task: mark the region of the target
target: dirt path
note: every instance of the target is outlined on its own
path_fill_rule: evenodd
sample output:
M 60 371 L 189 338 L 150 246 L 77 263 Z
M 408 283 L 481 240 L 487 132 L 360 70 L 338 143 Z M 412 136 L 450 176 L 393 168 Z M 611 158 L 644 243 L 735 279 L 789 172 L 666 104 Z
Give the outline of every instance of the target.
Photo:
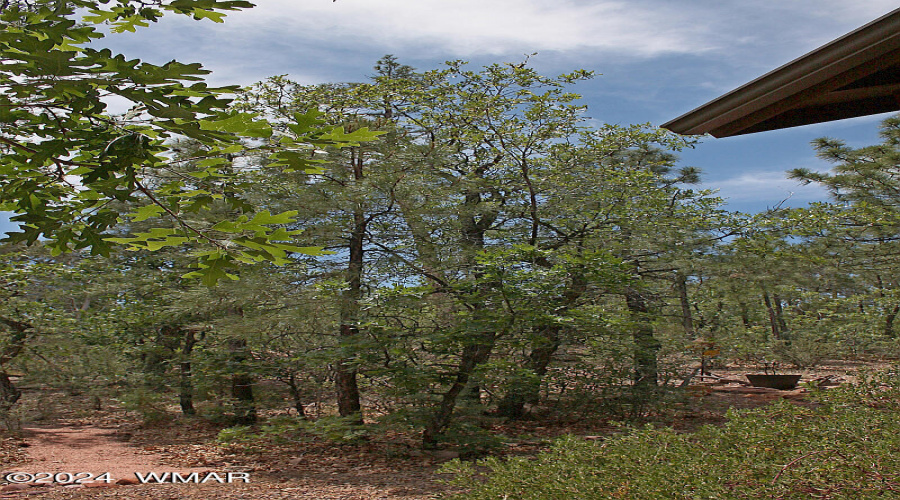
M 159 475 L 176 472 L 185 478 L 196 472 L 200 478 L 209 473 L 209 469 L 168 466 L 156 455 L 124 442 L 115 430 L 93 427 L 49 427 L 24 427 L 22 432 L 29 462 L 12 467 L 4 467 L 0 463 L 0 481 L 11 483 L 0 488 L 0 499 L 10 499 L 36 496 L 58 498 L 73 498 L 82 490 L 91 490 L 91 494 L 97 494 L 100 488 L 113 490 L 123 486 L 116 483 L 124 480 L 131 483 L 124 486 L 129 489 L 142 488 L 134 485 L 139 475 L 146 477 L 151 473 Z M 135 490 L 124 496 L 138 498 Z M 123 492 L 116 492 L 120 497 Z
M 25 427 L 23 431 L 29 462 L 10 467 L 0 463 L 0 483 L 23 483 L 40 472 L 40 485 L 13 484 L 0 487 L 0 500 L 39 498 L 43 500 L 118 498 L 156 500 L 188 499 L 195 500 L 214 498 L 221 500 L 243 499 L 270 500 L 415 500 L 434 498 L 435 490 L 423 473 L 406 474 L 401 470 L 392 471 L 378 470 L 359 463 L 355 468 L 341 467 L 337 464 L 305 468 L 305 461 L 295 460 L 295 468 L 286 463 L 277 478 L 270 473 L 257 475 L 258 468 L 240 468 L 224 464 L 218 467 L 193 468 L 167 465 L 164 456 L 153 452 L 151 447 L 136 446 L 122 440 L 114 429 L 91 426 L 41 427 Z M 162 483 L 116 485 L 115 480 L 136 477 L 135 472 L 144 475 L 151 473 L 177 472 L 184 478 L 196 472 L 201 479 L 212 473 L 225 480 L 229 472 L 239 476 L 236 481 L 219 482 L 214 480 L 206 482 L 188 481 L 175 484 L 170 480 Z M 53 484 L 54 475 L 60 473 L 59 482 L 65 483 L 68 474 L 87 473 L 97 476 L 108 471 L 111 481 L 74 485 Z M 247 470 L 248 483 L 240 479 L 241 470 Z M 310 457 L 314 462 L 328 457 Z
M 25 427 L 23 433 L 26 439 L 28 456 L 32 459 L 29 463 L 10 468 L 4 472 L 21 472 L 33 474 L 43 473 L 58 474 L 66 474 L 89 473 L 95 477 L 108 472 L 112 481 L 124 478 L 134 478 L 136 473 L 146 474 L 152 472 L 176 472 L 187 474 L 194 472 L 203 472 L 208 469 L 192 468 L 177 468 L 165 465 L 158 456 L 129 445 L 120 438 L 115 430 L 92 427 Z

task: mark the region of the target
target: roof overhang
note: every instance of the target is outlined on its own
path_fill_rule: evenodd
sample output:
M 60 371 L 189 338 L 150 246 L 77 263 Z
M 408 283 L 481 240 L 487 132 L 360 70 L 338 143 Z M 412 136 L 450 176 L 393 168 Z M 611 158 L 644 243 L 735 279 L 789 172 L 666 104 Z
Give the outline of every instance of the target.
M 900 8 L 886 15 L 661 126 L 679 134 L 692 135 L 708 133 L 716 137 L 726 137 L 900 110 Z

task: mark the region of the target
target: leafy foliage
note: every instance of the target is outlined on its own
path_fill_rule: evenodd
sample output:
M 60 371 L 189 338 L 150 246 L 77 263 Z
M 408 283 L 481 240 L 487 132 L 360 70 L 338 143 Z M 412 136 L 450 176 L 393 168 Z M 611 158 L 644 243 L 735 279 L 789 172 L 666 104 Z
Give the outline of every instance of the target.
M 375 137 L 363 129 L 350 134 L 324 124 L 313 112 L 300 117 L 290 134 L 281 134 L 276 145 L 259 146 L 252 141 L 271 137 L 273 127 L 253 114 L 231 111 L 227 94 L 236 92 L 236 87 L 209 88 L 201 79 L 208 72 L 199 65 L 171 62 L 158 66 L 95 47 L 103 35 L 96 25 L 109 23 L 115 31 L 135 31 L 169 12 L 221 22 L 224 12 L 252 7 L 250 2 L 230 0 L 119 1 L 113 4 L 96 0 L 3 1 L 0 13 L 0 50 L 4 63 L 0 70 L 0 208 L 17 213 L 11 220 L 20 223 L 20 231 L 12 234 L 8 241 L 33 243 L 41 237 L 55 254 L 89 247 L 93 254 L 108 255 L 114 243 L 126 244 L 129 248 L 153 250 L 194 241 L 213 249 L 199 254 L 199 270 L 193 273 L 211 284 L 223 277 L 236 262 L 284 261 L 286 253 L 312 253 L 316 250 L 293 245 L 296 233 L 269 227 L 293 221 L 289 213 L 262 216 L 255 225 L 232 226 L 230 232 L 192 220 L 189 215 L 205 211 L 218 200 L 239 212 L 253 213 L 254 209 L 243 197 L 244 184 L 239 157 L 251 153 L 267 155 L 273 168 L 288 171 L 319 171 L 315 148 L 350 146 Z M 151 219 L 170 218 L 176 226 L 160 227 L 125 238 L 109 238 L 108 232 L 114 225 Z M 173 159 L 168 146 L 174 138 L 191 138 L 204 146 L 197 156 L 189 159 Z M 133 105 L 124 115 L 112 116 L 105 112 L 110 97 L 124 98 Z M 190 174 L 158 179 L 188 160 L 203 168 Z

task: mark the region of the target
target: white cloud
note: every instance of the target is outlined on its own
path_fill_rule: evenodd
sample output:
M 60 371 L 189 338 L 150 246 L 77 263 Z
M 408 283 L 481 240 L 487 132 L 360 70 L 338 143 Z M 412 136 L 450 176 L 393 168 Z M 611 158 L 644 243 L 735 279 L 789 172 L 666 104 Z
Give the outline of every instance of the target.
M 759 202 L 774 207 L 784 199 L 786 205 L 802 205 L 811 201 L 819 201 L 827 198 L 827 191 L 818 185 L 803 185 L 798 181 L 787 178 L 784 171 L 754 171 L 720 181 L 710 182 L 702 187 L 707 188 L 719 189 L 718 195 L 733 203 Z
M 230 13 L 224 24 L 191 21 L 180 16 L 167 16 L 159 25 L 115 39 L 128 53 L 151 59 L 158 53 L 167 59 L 200 60 L 216 72 L 214 80 L 248 83 L 272 74 L 289 73 L 295 78 L 308 83 L 346 78 L 368 68 L 381 54 L 394 53 L 403 61 L 426 69 L 447 58 L 517 60 L 524 54 L 540 51 L 542 59 L 565 61 L 568 68 L 585 67 L 609 72 L 616 63 L 637 63 L 670 55 L 689 55 L 692 62 L 715 62 L 716 72 L 692 76 L 697 87 L 706 86 L 713 93 L 726 90 L 892 10 L 895 0 L 870 0 L 850 6 L 843 0 L 818 0 L 812 9 L 809 1 L 759 0 L 752 2 L 732 0 L 693 0 L 687 3 L 658 0 L 310 0 L 257 0 L 257 8 Z M 649 77 L 665 87 L 685 72 L 668 70 Z
M 256 9 L 231 16 L 232 25 L 300 38 L 316 37 L 340 43 L 347 39 L 366 41 L 389 47 L 412 46 L 419 50 L 431 48 L 456 57 L 478 54 L 494 55 L 538 51 L 565 51 L 586 48 L 626 52 L 637 57 L 671 52 L 702 51 L 708 48 L 700 36 L 707 28 L 691 19 L 690 12 L 668 2 L 631 2 L 611 0 L 585 1 L 561 0 L 416 0 L 348 0 L 328 1 L 263 0 Z
M 343 40 L 355 40 L 387 47 L 405 47 L 420 51 L 435 50 L 450 56 L 517 54 L 535 51 L 568 51 L 584 49 L 623 53 L 639 57 L 671 53 L 695 53 L 713 50 L 727 51 L 736 46 L 757 46 L 761 43 L 785 44 L 787 49 L 811 49 L 896 8 L 896 0 L 868 0 L 864 2 L 847 2 L 843 0 L 796 1 L 772 0 L 742 1 L 696 0 L 689 3 L 657 0 L 352 0 L 260 0 L 257 8 L 231 16 L 232 28 L 245 28 L 261 36 L 276 35 L 292 39 L 317 38 L 341 45 Z

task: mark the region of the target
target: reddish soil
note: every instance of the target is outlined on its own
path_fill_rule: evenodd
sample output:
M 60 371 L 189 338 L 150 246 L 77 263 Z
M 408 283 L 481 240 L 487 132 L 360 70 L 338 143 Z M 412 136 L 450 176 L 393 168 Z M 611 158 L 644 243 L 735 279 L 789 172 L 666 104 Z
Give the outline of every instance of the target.
M 219 428 L 200 421 L 171 421 L 153 426 L 144 426 L 118 408 L 112 407 L 85 417 L 84 409 L 69 412 L 49 425 L 25 427 L 13 437 L 0 440 L 0 499 L 35 498 L 46 500 L 62 499 L 115 498 L 166 500 L 179 499 L 229 499 L 416 500 L 432 499 L 447 488 L 437 483 L 435 471 L 443 457 L 414 452 L 392 457 L 381 443 L 342 447 L 325 442 L 297 443 L 279 446 L 223 446 L 214 442 Z M 201 481 L 210 472 L 217 474 L 203 484 L 154 484 L 120 485 L 106 482 L 78 485 L 52 483 L 53 478 L 43 479 L 40 484 L 3 485 L 8 473 L 109 473 L 112 480 L 153 472 L 160 473 L 174 471 L 187 478 L 193 471 Z M 236 480 L 229 484 L 218 483 L 217 478 L 227 479 L 230 472 Z M 20 481 L 25 476 L 8 476 Z M 245 473 L 250 482 L 242 481 Z
M 45 472 L 54 474 L 61 473 L 88 473 L 95 477 L 108 472 L 112 481 L 124 478 L 134 478 L 135 472 L 145 474 L 149 472 L 170 472 L 177 471 L 186 475 L 192 472 L 202 472 L 207 469 L 195 468 L 175 468 L 165 465 L 159 456 L 131 446 L 118 439 L 119 434 L 114 430 L 91 427 L 27 427 L 22 429 L 30 462 L 7 469 L 3 472 L 26 472 L 30 473 Z

